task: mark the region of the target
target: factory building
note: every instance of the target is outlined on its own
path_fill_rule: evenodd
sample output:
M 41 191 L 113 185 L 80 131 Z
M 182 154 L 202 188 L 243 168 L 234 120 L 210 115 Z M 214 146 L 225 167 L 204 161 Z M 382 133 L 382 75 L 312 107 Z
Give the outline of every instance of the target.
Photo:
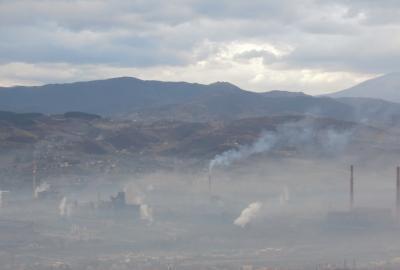
M 109 200 L 102 200 L 98 199 L 98 201 L 82 202 L 74 201 L 72 213 L 78 216 L 86 215 L 95 216 L 101 218 L 124 219 L 128 219 L 132 220 L 139 219 L 140 215 L 140 205 L 127 203 L 126 199 L 126 195 L 124 191 L 119 191 L 115 196 L 111 196 Z

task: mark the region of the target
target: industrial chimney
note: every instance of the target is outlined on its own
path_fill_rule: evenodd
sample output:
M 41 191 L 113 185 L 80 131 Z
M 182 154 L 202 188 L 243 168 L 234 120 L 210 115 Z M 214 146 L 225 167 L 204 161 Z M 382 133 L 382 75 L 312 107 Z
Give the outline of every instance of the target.
M 352 164 L 350 167 L 350 210 L 352 210 L 354 206 L 354 167 Z
M 397 165 L 396 172 L 396 215 L 398 219 L 400 216 L 400 167 L 398 166 Z

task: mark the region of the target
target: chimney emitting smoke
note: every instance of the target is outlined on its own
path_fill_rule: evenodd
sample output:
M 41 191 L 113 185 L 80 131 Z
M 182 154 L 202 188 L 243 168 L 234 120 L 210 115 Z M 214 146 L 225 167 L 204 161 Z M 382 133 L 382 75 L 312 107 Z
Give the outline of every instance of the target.
M 354 167 L 352 164 L 350 167 L 350 210 L 352 210 L 354 206 Z
M 400 216 L 400 167 L 398 166 L 397 165 L 396 172 L 396 213 L 398 219 Z

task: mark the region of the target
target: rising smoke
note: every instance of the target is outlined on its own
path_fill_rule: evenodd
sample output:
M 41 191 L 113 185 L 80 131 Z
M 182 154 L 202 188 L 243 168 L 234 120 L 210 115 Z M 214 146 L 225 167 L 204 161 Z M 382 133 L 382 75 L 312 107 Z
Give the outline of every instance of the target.
M 130 204 L 134 205 L 138 205 L 140 210 L 140 216 L 141 220 L 145 221 L 149 224 L 153 223 L 154 219 L 153 212 L 152 208 L 147 204 L 145 202 L 145 195 L 136 187 L 132 184 L 128 184 L 124 189 L 126 195 L 127 203 Z
M 240 215 L 236 220 L 235 218 L 234 224 L 243 228 L 246 227 L 247 224 L 256 217 L 261 208 L 262 204 L 259 202 L 254 202 L 250 204 L 249 203 L 248 207 L 243 210 Z
M 228 166 L 232 163 L 239 160 L 247 158 L 253 154 L 265 152 L 271 150 L 275 143 L 277 138 L 274 134 L 270 133 L 263 133 L 259 139 L 255 143 L 251 145 L 243 145 L 236 149 L 231 149 L 220 154 L 214 157 L 214 159 L 210 161 L 209 168 L 210 172 L 216 166 Z
M 47 191 L 50 189 L 50 185 L 46 182 L 42 182 L 41 184 L 36 187 L 34 192 L 35 198 L 38 198 L 40 193 Z
M 60 216 L 65 217 L 70 217 L 72 209 L 72 207 L 70 203 L 69 205 L 67 198 L 64 196 L 61 201 L 59 205 L 59 212 Z
M 301 149 L 303 153 L 310 154 L 333 155 L 337 154 L 343 151 L 348 143 L 352 134 L 352 130 L 339 130 L 332 128 L 319 128 L 312 122 L 303 120 L 301 121 L 283 124 L 277 127 L 275 131 L 263 131 L 257 141 L 250 145 L 242 145 L 235 149 L 231 149 L 215 156 L 209 163 L 209 172 L 211 172 L 215 166 L 228 166 L 237 161 L 245 159 L 254 154 L 261 153 L 267 153 L 273 150 L 288 147 L 300 150 Z
M 153 221 L 153 212 L 151 207 L 150 207 L 146 204 L 140 204 L 140 218 L 145 221 L 149 223 L 150 225 Z

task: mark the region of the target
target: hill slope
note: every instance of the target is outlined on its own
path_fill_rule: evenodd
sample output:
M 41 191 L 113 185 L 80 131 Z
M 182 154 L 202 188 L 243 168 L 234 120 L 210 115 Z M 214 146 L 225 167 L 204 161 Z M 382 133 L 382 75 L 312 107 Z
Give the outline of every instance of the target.
M 33 87 L 22 87 L 0 88 L 0 110 L 24 113 L 36 112 L 47 114 L 60 114 L 70 111 L 78 111 L 110 117 L 116 117 L 140 121 L 152 121 L 167 120 L 196 122 L 227 121 L 245 118 L 293 114 L 332 118 L 340 120 L 346 120 L 383 126 L 396 124 L 400 114 L 400 104 L 374 100 L 362 101 L 339 99 L 328 97 L 315 97 L 300 93 L 295 93 L 283 91 L 275 91 L 260 93 L 245 91 L 232 84 L 224 82 L 219 82 L 207 85 L 193 83 L 179 82 L 146 81 L 128 77 L 103 80 L 62 84 L 55 84 Z
M 0 110 L 20 112 L 37 112 L 49 114 L 63 113 L 67 111 L 78 111 L 109 116 L 120 116 L 138 120 L 151 120 L 168 119 L 190 121 L 228 120 L 241 118 L 262 116 L 286 113 L 305 114 L 313 114 L 341 119 L 351 114 L 351 107 L 329 98 L 320 98 L 304 95 L 279 94 L 275 91 L 270 93 L 258 93 L 246 91 L 226 82 L 219 82 L 207 85 L 179 82 L 144 81 L 134 78 L 123 77 L 113 79 L 63 84 L 53 84 L 35 87 L 22 87 L 0 88 Z
M 391 73 L 361 83 L 352 87 L 329 95 L 329 96 L 337 98 L 338 97 L 357 97 L 368 98 L 383 99 L 389 101 L 396 102 L 400 102 L 400 73 Z
M 204 85 L 181 82 L 171 82 L 145 81 L 134 78 L 126 77 L 64 84 L 52 84 L 34 87 L 22 87 L 0 88 L 0 107 L 2 110 L 22 112 L 30 112 L 35 111 L 43 113 L 63 113 L 67 111 L 80 111 L 107 115 L 111 115 L 170 104 L 181 103 L 213 93 L 216 87 L 220 93 L 227 93 L 241 91 L 239 88 L 229 84 L 220 84 Z
M 317 132 L 325 132 L 329 130 L 341 133 L 345 131 L 364 130 L 363 136 L 369 138 L 379 130 L 347 121 L 342 121 L 326 118 L 319 118 L 295 115 L 251 118 L 229 121 L 221 121 L 206 123 L 195 123 L 176 121 L 143 122 L 110 120 L 93 116 L 67 113 L 63 115 L 47 115 L 4 113 L 5 117 L 0 117 L 0 145 L 2 149 L 32 149 L 30 151 L 52 154 L 60 153 L 60 157 L 65 156 L 69 153 L 76 158 L 82 155 L 112 155 L 116 154 L 149 155 L 157 157 L 168 155 L 191 157 L 212 157 L 217 154 L 244 144 L 251 144 L 264 132 L 281 132 L 294 138 L 287 138 L 288 145 L 298 139 L 299 133 L 304 132 L 311 136 L 302 139 L 309 139 L 313 137 L 305 131 L 310 128 Z M 280 130 L 280 127 L 289 127 L 293 127 L 296 132 L 287 134 L 285 130 Z M 326 140 L 325 135 L 320 138 Z M 354 138 L 359 140 L 360 136 Z M 48 149 L 53 149 L 49 153 Z
M 80 180 L 82 176 L 100 175 L 99 177 L 115 173 L 129 175 L 152 172 L 157 169 L 186 170 L 207 168 L 209 161 L 219 154 L 244 149 L 244 151 L 270 143 L 272 148 L 265 148 L 252 157 L 257 158 L 333 158 L 351 155 L 365 160 L 374 159 L 381 154 L 398 156 L 400 149 L 397 133 L 350 122 L 296 115 L 250 118 L 231 121 L 223 121 L 208 123 L 194 123 L 174 121 L 143 122 L 110 120 L 76 112 L 53 116 L 6 113 L 0 114 L 0 183 L 7 187 L 26 182 L 26 186 L 31 186 L 32 160 L 36 161 L 39 178 L 62 182 L 64 178 L 60 175 Z

